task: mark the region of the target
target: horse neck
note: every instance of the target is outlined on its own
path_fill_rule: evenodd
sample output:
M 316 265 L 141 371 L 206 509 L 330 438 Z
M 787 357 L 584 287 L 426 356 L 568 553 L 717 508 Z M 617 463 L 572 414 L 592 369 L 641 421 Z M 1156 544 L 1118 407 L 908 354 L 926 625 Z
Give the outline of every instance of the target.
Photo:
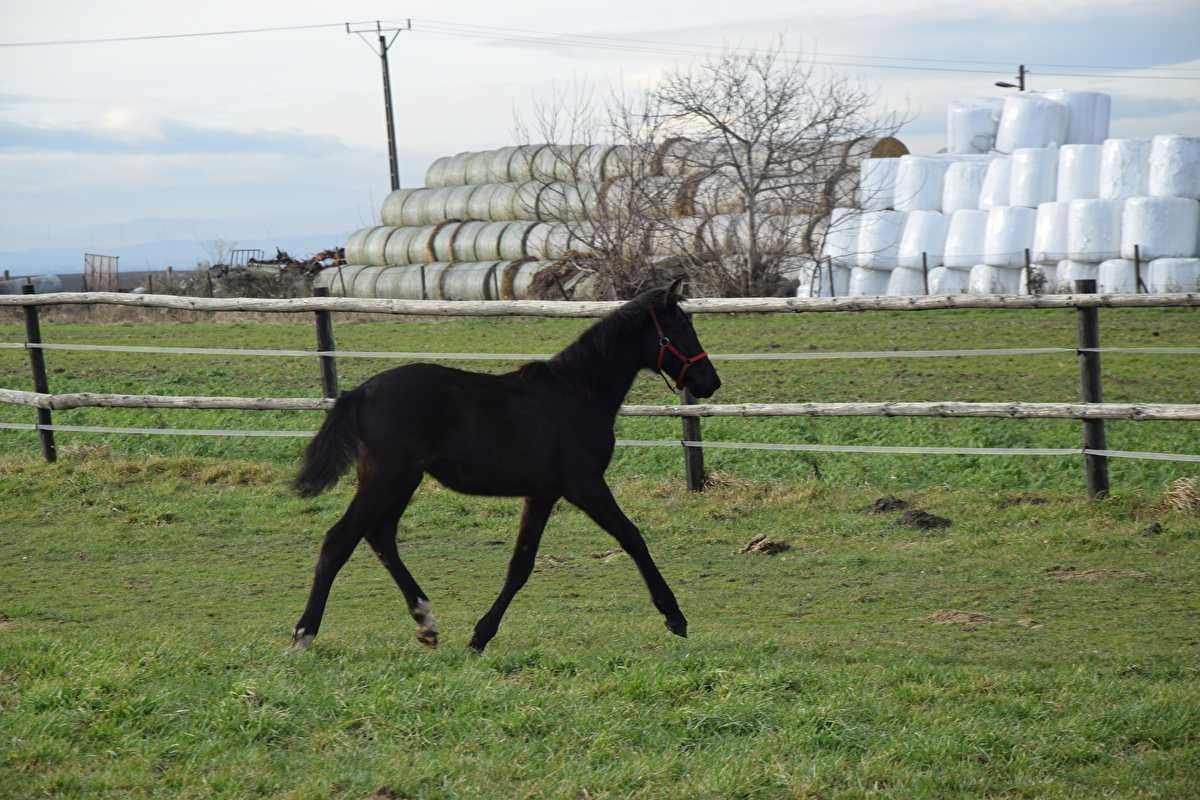
M 554 360 L 559 364 L 559 372 L 615 418 L 642 366 L 640 348 L 640 343 L 635 335 L 624 337 L 626 341 L 608 341 L 606 348 L 599 345 L 600 337 L 586 334 L 558 354 Z

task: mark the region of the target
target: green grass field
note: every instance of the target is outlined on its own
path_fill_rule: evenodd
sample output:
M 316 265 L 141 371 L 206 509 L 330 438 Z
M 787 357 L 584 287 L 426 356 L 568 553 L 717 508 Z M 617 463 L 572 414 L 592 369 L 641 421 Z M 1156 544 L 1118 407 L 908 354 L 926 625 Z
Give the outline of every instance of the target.
M 1163 500 L 1171 481 L 1199 474 L 1194 464 L 1113 460 L 1113 497 L 1088 504 L 1078 458 L 805 455 L 738 451 L 706 452 L 715 485 L 700 496 L 683 490 L 680 452 L 671 448 L 620 448 L 609 475 L 623 507 L 639 524 L 691 623 L 689 640 L 667 634 L 630 561 L 577 511 L 561 506 L 548 527 L 537 569 L 484 657 L 465 654 L 471 627 L 500 588 L 520 501 L 461 497 L 426 481 L 400 526 L 401 554 L 431 597 L 443 631 L 440 650 L 421 649 L 399 593 L 366 548 L 355 554 L 335 584 L 321 637 L 305 654 L 287 648 L 322 534 L 346 505 L 353 482 L 311 501 L 285 490 L 303 441 L 59 434 L 60 463 L 41 464 L 35 434 L 0 430 L 0 797 L 575 798 L 1198 797 L 1200 785 L 1200 517 Z M 1072 355 L 1010 358 L 721 364 L 720 402 L 836 400 L 1076 400 L 1078 369 Z M 696 324 L 710 353 L 1072 345 L 1075 321 L 1069 311 L 699 317 Z M 51 391 L 316 396 L 316 361 L 48 352 Z M 1079 423 L 989 420 L 851 419 L 705 420 L 706 440 L 1069 447 L 1079 443 Z M 338 347 L 357 350 L 552 352 L 583 328 L 581 320 L 338 321 Z M 43 323 L 46 341 L 248 347 L 312 347 L 310 323 Z M 1104 356 L 1107 401 L 1200 402 L 1196 356 Z M 318 414 L 89 409 L 54 414 L 63 424 L 312 429 Z M 1102 311 L 1102 342 L 1110 346 L 1200 345 L 1200 318 L 1193 310 Z M 1193 424 L 1110 423 L 1110 447 L 1197 453 L 1199 437 Z M 948 529 L 918 530 L 899 525 L 900 512 L 872 515 L 862 509 L 886 493 L 953 521 Z M 678 420 L 621 419 L 618 433 L 625 438 L 678 438 Z M 0 387 L 29 388 L 25 353 L 0 349 Z M 649 374 L 636 383 L 631 402 L 667 402 L 672 396 Z M 345 387 L 388 365 L 386 361 L 340 361 Z M 792 546 L 774 556 L 737 552 L 762 533 Z M 0 421 L 30 422 L 32 410 L 0 406 Z M 0 341 L 21 341 L 20 325 L 0 322 Z

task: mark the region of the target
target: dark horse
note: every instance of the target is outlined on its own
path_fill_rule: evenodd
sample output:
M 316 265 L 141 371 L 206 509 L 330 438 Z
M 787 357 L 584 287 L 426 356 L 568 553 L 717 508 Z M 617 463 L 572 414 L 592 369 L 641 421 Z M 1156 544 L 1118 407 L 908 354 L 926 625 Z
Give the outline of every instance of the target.
M 503 588 L 488 612 L 477 622 L 469 647 L 481 652 L 495 635 L 507 607 L 530 575 L 543 530 L 559 497 L 568 499 L 611 535 L 634 560 L 669 631 L 686 637 L 687 622 L 672 592 L 653 561 L 638 528 L 622 513 L 603 476 L 613 454 L 615 416 L 640 369 L 671 373 L 677 385 L 700 397 L 710 397 L 721 385 L 716 372 L 701 347 L 689 317 L 679 306 L 678 279 L 669 288 L 647 291 L 606 316 L 549 361 L 529 363 L 505 375 L 482 374 L 429 364 L 412 364 L 385 371 L 340 397 L 307 449 L 295 487 L 302 496 L 313 496 L 334 485 L 353 462 L 360 485 L 346 512 L 324 537 L 307 606 L 294 631 L 294 643 L 305 648 L 317 635 L 332 582 L 360 539 L 365 537 L 404 595 L 422 643 L 436 647 L 438 634 L 428 598 L 399 557 L 395 538 L 398 521 L 426 472 L 457 492 L 479 495 L 525 497 L 523 517 Z

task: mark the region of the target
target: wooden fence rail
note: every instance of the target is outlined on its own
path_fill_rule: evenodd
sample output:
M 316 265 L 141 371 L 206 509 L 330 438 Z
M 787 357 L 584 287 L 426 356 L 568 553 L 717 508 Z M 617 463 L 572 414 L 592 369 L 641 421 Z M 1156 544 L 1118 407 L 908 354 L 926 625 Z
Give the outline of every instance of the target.
M 286 313 L 323 311 L 438 316 L 519 316 L 573 318 L 598 318 L 619 307 L 620 302 L 530 301 L 451 301 L 366 299 L 339 297 L 275 299 L 241 298 L 209 298 L 143 294 L 138 295 L 104 292 L 61 293 L 33 295 L 0 295 L 0 306 L 41 306 L 97 304 L 196 311 Z M 779 298 L 723 298 L 687 300 L 682 306 L 690 313 L 789 313 L 867 311 L 918 311 L 955 309 L 1147 308 L 1154 307 L 1200 307 L 1200 293 L 1167 294 L 966 295 L 889 297 Z
M 1200 404 L 969 402 L 895 402 L 692 404 L 676 405 L 623 405 L 619 413 L 623 416 L 642 417 L 912 417 L 1169 421 L 1200 421 Z M 258 398 L 219 396 L 180 396 L 85 393 L 53 394 L 0 389 L 0 402 L 54 410 L 63 410 L 90 407 L 115 408 L 167 408 L 190 409 L 315 411 L 332 409 L 335 400 L 327 398 Z

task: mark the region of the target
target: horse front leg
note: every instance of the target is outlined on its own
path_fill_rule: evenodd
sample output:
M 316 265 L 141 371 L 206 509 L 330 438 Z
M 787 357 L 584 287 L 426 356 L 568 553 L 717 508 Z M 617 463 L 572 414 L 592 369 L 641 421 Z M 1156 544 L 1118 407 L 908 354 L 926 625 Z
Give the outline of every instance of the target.
M 687 621 L 679 607 L 674 594 L 654 563 L 640 530 L 621 510 L 606 483 L 602 479 L 567 493 L 566 498 L 589 516 L 594 522 L 613 536 L 624 550 L 635 562 L 645 582 L 655 606 L 664 617 L 666 627 L 674 634 L 687 638 Z
M 502 618 L 513 598 L 526 582 L 533 568 L 536 555 L 545 526 L 558 498 L 554 497 L 526 497 L 519 533 L 509 565 L 505 582 L 500 593 L 487 613 L 477 622 L 469 647 L 477 653 L 482 653 L 497 631 Z

